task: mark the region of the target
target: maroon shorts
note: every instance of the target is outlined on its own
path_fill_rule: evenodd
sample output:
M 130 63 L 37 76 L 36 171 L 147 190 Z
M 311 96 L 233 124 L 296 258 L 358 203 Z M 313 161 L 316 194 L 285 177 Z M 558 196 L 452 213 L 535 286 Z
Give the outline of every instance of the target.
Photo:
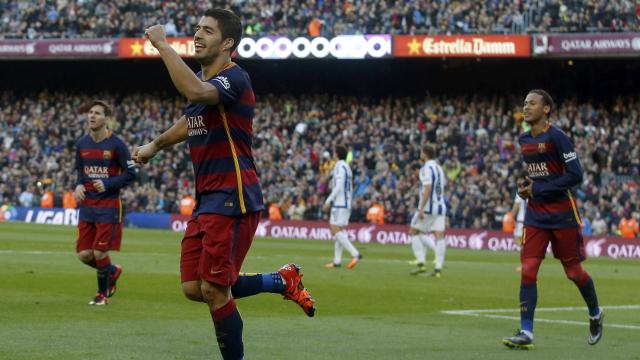
M 586 251 L 580 227 L 576 227 L 556 229 L 545 229 L 528 225 L 525 225 L 523 232 L 521 259 L 534 257 L 535 258 L 544 258 L 549 242 L 551 245 L 554 257 L 564 262 L 574 259 L 582 261 L 586 259 Z
M 120 250 L 122 235 L 122 223 L 92 223 L 79 220 L 78 227 L 78 234 L 76 246 L 76 252 L 92 249 L 103 251 L 107 251 L 112 250 L 116 251 Z
M 231 286 L 235 283 L 245 257 L 250 247 L 261 216 L 260 211 L 233 217 L 215 214 L 201 214 L 189 220 L 182 243 L 182 247 L 180 264 L 181 280 L 183 282 L 203 279 L 212 283 L 224 286 Z

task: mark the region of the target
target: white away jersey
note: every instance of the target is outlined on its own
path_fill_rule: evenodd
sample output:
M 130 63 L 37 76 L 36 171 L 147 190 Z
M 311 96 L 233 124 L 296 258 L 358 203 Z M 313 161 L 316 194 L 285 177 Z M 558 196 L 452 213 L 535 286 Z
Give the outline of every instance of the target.
M 426 200 L 423 197 L 424 190 L 427 185 L 431 185 L 431 192 L 424 209 L 425 214 L 440 215 L 445 215 L 447 210 L 444 194 L 446 183 L 446 178 L 440 165 L 434 160 L 428 160 L 420 170 L 419 176 L 421 184 L 419 206 Z
M 332 208 L 342 208 L 351 209 L 352 191 L 352 173 L 348 164 L 343 160 L 339 160 L 336 164 L 332 172 L 332 179 L 331 183 L 332 191 L 329 197 L 327 198 L 326 203 L 332 203 Z

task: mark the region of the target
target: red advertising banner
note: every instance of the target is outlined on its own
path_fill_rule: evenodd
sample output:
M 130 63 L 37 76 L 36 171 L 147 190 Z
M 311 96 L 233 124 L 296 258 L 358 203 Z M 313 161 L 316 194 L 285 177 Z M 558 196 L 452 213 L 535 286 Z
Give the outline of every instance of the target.
M 533 55 L 564 56 L 620 56 L 627 55 L 636 56 L 640 55 L 640 33 L 603 33 L 599 34 L 588 34 L 534 35 Z
M 447 229 L 445 236 L 448 247 L 464 249 L 498 251 L 520 251 L 520 246 L 515 243 L 511 234 L 494 231 L 467 229 Z M 263 237 L 285 238 L 319 240 L 333 240 L 328 223 L 317 221 L 280 221 L 262 220 L 257 228 L 256 236 Z M 347 231 L 349 240 L 353 242 L 369 243 L 409 245 L 408 225 L 396 225 L 349 224 Z M 640 259 L 640 239 L 625 239 L 613 236 L 596 237 L 592 236 L 585 236 L 587 254 L 591 257 L 604 257 Z M 190 216 L 172 215 L 171 222 L 171 228 L 175 231 L 184 231 Z
M 529 36 L 523 35 L 453 35 L 449 36 L 399 35 L 393 37 L 393 57 L 527 57 L 531 55 L 531 40 Z
M 117 57 L 118 53 L 118 39 L 52 39 L 48 40 L 0 40 L 0 58 L 100 58 L 108 58 Z
M 147 39 L 141 38 L 120 38 L 119 57 L 124 58 L 146 58 L 159 57 L 159 53 Z M 179 38 L 168 38 L 167 40 L 174 50 L 182 57 L 190 57 L 194 55 L 195 51 L 193 40 L 193 38 L 187 37 L 181 37 Z

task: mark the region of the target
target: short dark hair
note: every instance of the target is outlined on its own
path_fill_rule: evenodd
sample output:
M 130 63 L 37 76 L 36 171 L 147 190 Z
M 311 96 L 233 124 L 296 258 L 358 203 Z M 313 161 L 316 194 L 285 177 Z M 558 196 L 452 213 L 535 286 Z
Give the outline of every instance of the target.
M 422 147 L 422 152 L 424 152 L 430 159 L 434 159 L 435 158 L 436 150 L 434 145 L 430 144 L 424 144 Z
M 348 152 L 346 146 L 342 145 L 336 145 L 335 148 L 336 153 L 338 157 L 338 159 L 342 160 L 346 160 Z
M 414 162 L 410 165 L 410 169 L 414 171 L 419 170 L 422 168 L 422 164 L 418 162 Z
M 232 54 L 238 46 L 240 42 L 242 34 L 242 25 L 239 17 L 234 13 L 232 11 L 220 8 L 215 8 L 213 9 L 209 9 L 205 11 L 204 16 L 212 17 L 217 20 L 223 40 L 230 38 L 234 40 L 234 44 L 230 50 Z
M 542 89 L 533 89 L 529 91 L 529 94 L 537 94 L 541 96 L 543 100 L 543 104 L 550 107 L 550 112 L 546 115 L 549 116 L 549 114 L 555 110 L 555 105 L 554 101 L 548 92 Z
M 95 99 L 87 106 L 86 110 L 87 112 L 93 107 L 97 105 L 101 106 L 103 109 L 105 116 L 111 116 L 112 114 L 112 110 L 108 103 L 105 100 Z

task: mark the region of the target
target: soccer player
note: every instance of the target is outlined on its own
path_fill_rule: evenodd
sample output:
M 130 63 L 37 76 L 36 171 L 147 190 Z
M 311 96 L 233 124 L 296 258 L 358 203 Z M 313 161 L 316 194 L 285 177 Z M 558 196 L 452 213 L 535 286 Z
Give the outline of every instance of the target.
M 89 105 L 88 116 L 89 133 L 78 140 L 76 147 L 76 164 L 77 178 L 74 196 L 79 205 L 78 236 L 76 246 L 77 257 L 84 263 L 97 270 L 98 291 L 89 305 L 107 305 L 116 290 L 116 283 L 122 272 L 122 267 L 111 263 L 109 252 L 120 250 L 122 230 L 122 205 L 119 197 L 120 189 L 134 181 L 135 177 L 135 163 L 131 160 L 129 150 L 122 140 L 107 129 L 107 119 L 111 116 L 112 112 L 108 104 L 100 100 L 95 100 Z
M 426 272 L 425 259 L 428 246 L 433 248 L 435 252 L 435 270 L 429 275 L 440 278 L 444 262 L 446 249 L 446 243 L 444 238 L 445 222 L 447 207 L 444 196 L 446 184 L 446 177 L 441 167 L 436 160 L 436 154 L 435 147 L 430 144 L 424 144 L 421 150 L 421 159 L 425 165 L 413 164 L 412 169 L 419 172 L 420 190 L 418 207 L 411 221 L 409 232 L 411 237 L 412 247 L 417 263 L 417 268 L 411 272 L 412 276 Z M 434 247 L 430 242 L 427 236 L 428 232 L 434 232 L 436 240 Z
M 550 95 L 544 90 L 530 90 L 524 102 L 524 119 L 530 126 L 530 130 L 520 135 L 519 141 L 528 176 L 518 182 L 518 194 L 524 199 L 528 200 L 522 240 L 520 302 L 521 328 L 514 336 L 503 339 L 503 344 L 511 348 L 532 349 L 534 338 L 533 332 L 534 314 L 537 301 L 537 274 L 550 241 L 554 256 L 560 260 L 567 277 L 575 283 L 588 307 L 590 327 L 588 343 L 593 346 L 602 338 L 603 312 L 599 305 L 593 281 L 580 264 L 587 257 L 581 231 L 581 221 L 577 210 L 572 188 L 582 182 L 583 173 L 577 154 L 571 141 L 565 133 L 550 123 L 549 117 L 554 108 L 554 103 Z
M 324 265 L 328 268 L 336 268 L 341 266 L 342 255 L 343 249 L 346 249 L 352 257 L 346 268 L 353 269 L 362 257 L 362 256 L 349 240 L 345 229 L 349 222 L 351 210 L 352 192 L 352 173 L 350 167 L 345 161 L 348 153 L 347 148 L 343 145 L 336 145 L 334 153 L 338 160 L 332 171 L 332 191 L 326 200 L 323 206 L 323 211 L 327 211 L 331 209 L 329 222 L 332 235 L 337 239 L 334 246 L 334 260 Z
M 525 200 L 517 194 L 516 194 L 513 205 L 511 210 L 511 214 L 516 214 L 516 225 L 514 229 L 514 240 L 517 244 L 522 245 L 522 238 L 526 208 L 526 200 Z M 517 266 L 516 271 L 521 272 L 521 266 Z
M 224 359 L 244 359 L 243 322 L 236 306 L 235 299 L 264 292 L 278 293 L 300 305 L 308 316 L 315 315 L 315 302 L 302 283 L 299 267 L 289 263 L 274 273 L 239 276 L 239 271 L 250 247 L 264 207 L 263 197 L 251 148 L 253 135 L 252 124 L 255 102 L 254 94 L 248 73 L 231 60 L 231 55 L 239 44 L 242 32 L 241 20 L 229 10 L 211 9 L 206 11 L 197 24 L 194 35 L 195 57 L 202 69 L 195 75 L 168 43 L 163 26 L 155 25 L 145 31 L 146 37 L 158 51 L 176 88 L 188 101 L 182 117 L 170 128 L 151 142 L 134 150 L 133 159 L 140 163 L 146 163 L 159 151 L 187 140 L 195 173 L 196 191 L 196 205 L 183 238 L 180 265 L 182 289 L 187 299 L 206 303 L 212 318 L 220 351 Z

